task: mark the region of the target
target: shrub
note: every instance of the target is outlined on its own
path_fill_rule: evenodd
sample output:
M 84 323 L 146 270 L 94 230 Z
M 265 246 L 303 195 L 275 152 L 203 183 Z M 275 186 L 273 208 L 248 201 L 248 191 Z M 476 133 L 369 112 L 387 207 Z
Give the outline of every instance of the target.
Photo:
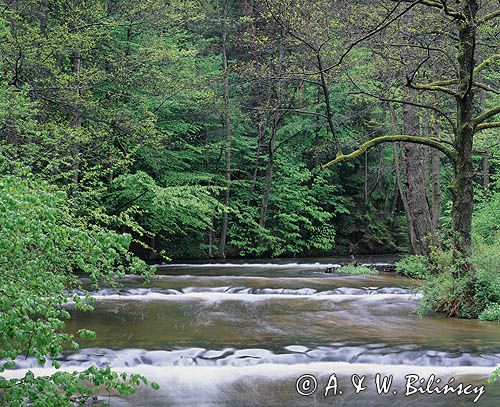
M 500 321 L 500 275 L 498 268 L 500 261 L 500 240 L 498 232 L 496 236 L 490 236 L 487 243 L 480 237 L 476 236 L 474 244 L 474 253 L 471 261 L 474 267 L 473 271 L 459 279 L 453 276 L 454 268 L 450 261 L 446 261 L 452 256 L 448 253 L 441 255 L 442 268 L 438 274 L 431 275 L 423 286 L 424 295 L 419 307 L 419 313 L 440 312 L 463 318 L 478 318 L 490 321 Z
M 487 321 L 500 321 L 500 231 L 498 221 L 498 211 L 500 207 L 500 193 L 494 192 L 489 200 L 481 202 L 476 209 L 473 220 L 473 254 L 470 260 L 473 267 L 470 273 L 458 279 L 454 275 L 454 265 L 451 260 L 452 255 L 451 251 L 443 251 L 433 250 L 428 259 L 429 267 L 432 272 L 423 286 L 424 295 L 417 310 L 421 313 L 438 312 L 453 316 L 465 318 L 477 318 Z M 398 266 L 402 268 L 406 264 L 403 260 Z M 411 269 L 410 265 L 405 267 Z
M 409 255 L 411 256 L 406 256 L 396 263 L 396 269 L 397 272 L 408 277 L 419 279 L 427 279 L 430 275 L 430 269 L 429 260 L 427 257 L 418 255 Z
M 500 321 L 500 303 L 496 303 L 489 306 L 483 311 L 481 313 L 479 316 L 480 321 L 481 320 L 488 321 Z

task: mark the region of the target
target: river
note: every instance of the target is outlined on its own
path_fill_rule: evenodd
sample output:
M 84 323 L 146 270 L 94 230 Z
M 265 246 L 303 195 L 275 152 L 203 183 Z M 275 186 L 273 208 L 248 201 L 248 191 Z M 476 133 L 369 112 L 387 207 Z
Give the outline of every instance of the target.
M 97 339 L 82 341 L 80 351 L 61 355 L 62 369 L 74 370 L 95 364 L 101 366 L 108 364 L 117 370 L 140 373 L 161 384 L 158 392 L 143 386 L 132 397 L 122 398 L 114 394 L 101 396 L 113 406 L 384 406 L 460 406 L 464 405 L 500 406 L 500 385 L 490 385 L 477 397 L 488 376 L 500 362 L 500 323 L 417 316 L 414 312 L 420 297 L 416 281 L 389 273 L 364 276 L 346 276 L 325 273 L 325 269 L 339 264 L 339 259 L 273 261 L 272 262 L 183 264 L 159 266 L 157 275 L 146 285 L 141 277 L 128 276 L 119 288 L 104 289 L 96 293 L 95 312 L 86 313 L 73 310 L 67 329 L 73 332 L 81 328 L 96 330 Z M 477 392 L 466 395 L 412 392 L 407 375 L 427 380 L 433 374 L 442 386 L 454 378 L 450 385 L 470 384 Z M 312 375 L 316 380 L 317 390 L 308 396 L 297 393 L 297 379 L 304 375 Z M 30 368 L 37 373 L 50 373 L 51 367 L 36 367 L 34 360 L 19 360 L 18 373 Z M 375 381 L 378 372 L 380 379 L 392 377 L 392 385 L 387 394 L 378 394 Z M 299 391 L 309 393 L 314 387 L 314 379 L 308 376 L 299 381 Z M 365 388 L 356 395 L 353 380 Z M 387 262 L 383 259 L 364 259 L 368 262 Z M 324 393 L 328 382 L 332 386 L 325 398 Z M 440 388 L 435 382 L 430 388 Z

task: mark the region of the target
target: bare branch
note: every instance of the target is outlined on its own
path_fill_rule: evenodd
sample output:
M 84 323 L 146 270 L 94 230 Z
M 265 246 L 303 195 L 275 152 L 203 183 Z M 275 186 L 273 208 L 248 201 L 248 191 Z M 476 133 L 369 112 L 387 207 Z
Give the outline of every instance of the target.
M 421 0 L 421 4 L 432 7 L 442 10 L 445 14 L 454 18 L 460 19 L 464 19 L 465 18 L 463 14 L 455 10 L 448 7 L 447 2 L 446 0 L 432 1 L 434 0 Z
M 474 82 L 474 86 L 475 86 L 484 90 L 490 92 L 497 94 L 500 94 L 500 91 L 497 90 L 486 84 L 478 82 Z
M 299 109 L 287 108 L 278 108 L 277 111 L 290 112 L 291 112 L 308 115 L 318 116 L 320 117 L 327 118 L 327 115 L 321 113 L 303 110 Z
M 456 126 L 454 122 L 448 116 L 448 115 L 438 108 L 434 106 L 403 100 L 398 99 L 388 98 L 370 93 L 362 90 L 354 81 L 345 69 L 344 72 L 350 81 L 357 90 L 358 88 L 358 92 L 353 92 L 353 95 L 357 93 L 372 97 L 377 99 L 381 101 L 393 103 L 404 104 L 427 109 L 434 111 L 448 122 L 454 133 L 456 133 Z
M 313 76 L 317 75 L 321 73 L 326 73 L 334 69 L 342 64 L 344 60 L 348 55 L 357 45 L 366 40 L 370 38 L 376 34 L 380 32 L 409 11 L 418 4 L 421 4 L 423 0 L 418 0 L 409 5 L 406 9 L 399 13 L 395 16 L 389 19 L 388 18 L 397 8 L 402 2 L 402 0 L 398 0 L 396 5 L 389 13 L 382 22 L 378 24 L 375 28 L 368 33 L 357 40 L 351 43 L 340 57 L 336 63 L 319 71 L 315 72 L 303 72 L 302 74 L 306 75 Z

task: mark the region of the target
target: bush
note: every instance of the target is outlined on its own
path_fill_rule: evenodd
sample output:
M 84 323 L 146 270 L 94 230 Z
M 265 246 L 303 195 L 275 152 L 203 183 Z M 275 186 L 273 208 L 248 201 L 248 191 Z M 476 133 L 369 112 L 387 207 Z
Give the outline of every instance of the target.
M 456 265 L 452 263 L 452 251 L 432 251 L 428 259 L 430 273 L 425 284 L 422 286 L 424 294 L 418 309 L 419 313 L 437 312 L 463 318 L 477 318 L 487 321 L 500 321 L 500 230 L 498 220 L 498 211 L 500 207 L 500 193 L 495 192 L 488 201 L 481 202 L 475 210 L 473 220 L 473 255 L 469 262 L 473 265 L 472 271 L 458 280 L 454 274 Z M 404 259 L 397 267 L 412 270 L 412 262 L 418 263 L 418 261 L 411 260 L 407 266 L 408 260 Z
M 346 265 L 336 269 L 335 272 L 340 274 L 355 275 L 373 275 L 378 274 L 378 270 L 364 266 L 350 265 Z
M 474 267 L 473 271 L 459 280 L 453 276 L 454 268 L 450 260 L 452 254 L 446 253 L 431 257 L 431 262 L 441 261 L 441 268 L 437 274 L 431 275 L 423 286 L 424 294 L 419 306 L 419 313 L 438 312 L 463 318 L 478 318 L 490 321 L 500 321 L 500 273 L 498 269 L 500 262 L 500 240 L 498 232 L 496 237 L 491 235 L 488 240 L 492 244 L 487 244 L 482 238 L 476 236 L 474 244 L 474 253 L 471 261 Z
M 404 275 L 408 277 L 419 279 L 427 279 L 430 275 L 430 266 L 428 257 L 417 255 L 409 255 L 411 256 L 406 256 L 396 263 L 396 271 L 400 274 Z
M 481 320 L 488 321 L 500 321 L 500 303 L 496 303 L 489 306 L 479 315 L 479 319 Z

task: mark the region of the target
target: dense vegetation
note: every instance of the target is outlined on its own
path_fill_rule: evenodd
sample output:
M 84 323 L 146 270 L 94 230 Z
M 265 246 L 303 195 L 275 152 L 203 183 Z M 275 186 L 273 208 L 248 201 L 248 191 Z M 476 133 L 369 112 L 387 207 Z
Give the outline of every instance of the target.
M 323 1 L 237 0 L 89 0 L 6 0 L 0 6 L 0 257 L 0 360 L 6 369 L 18 355 L 56 356 L 65 345 L 78 346 L 64 332 L 66 291 L 78 284 L 75 272 L 89 274 L 96 284 L 128 272 L 149 272 L 134 254 L 146 260 L 194 257 L 316 256 L 346 253 L 412 253 L 421 257 L 406 259 L 399 268 L 408 275 L 429 280 L 421 309 L 462 317 L 500 320 L 498 137 L 500 105 L 499 92 L 498 3 L 485 0 L 436 1 L 432 0 Z M 21 403 L 23 398 L 52 397 L 86 393 L 80 379 L 129 391 L 141 378 L 120 378 L 107 370 L 39 379 L 29 376 L 18 382 L 0 381 L 1 397 Z M 76 306 L 88 307 L 76 298 Z

